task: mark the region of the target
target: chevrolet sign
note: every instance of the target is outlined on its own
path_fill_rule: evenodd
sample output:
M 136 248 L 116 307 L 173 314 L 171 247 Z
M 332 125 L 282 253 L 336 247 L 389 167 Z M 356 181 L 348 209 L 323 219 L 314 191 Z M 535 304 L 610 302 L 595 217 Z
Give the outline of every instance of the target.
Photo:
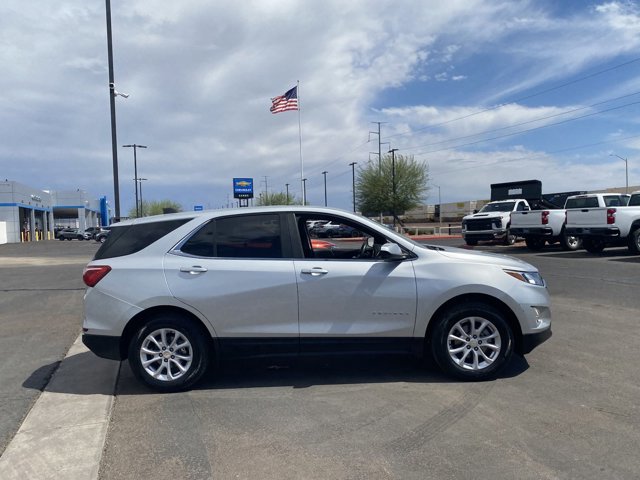
M 243 199 L 253 198 L 253 178 L 233 178 L 233 186 L 234 198 Z

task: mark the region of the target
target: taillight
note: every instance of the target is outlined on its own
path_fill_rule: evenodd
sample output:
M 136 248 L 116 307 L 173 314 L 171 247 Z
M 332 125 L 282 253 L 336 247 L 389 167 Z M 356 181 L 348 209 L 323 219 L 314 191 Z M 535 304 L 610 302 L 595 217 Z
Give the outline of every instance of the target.
M 607 209 L 607 224 L 614 224 L 615 222 L 615 215 L 617 210 L 614 208 L 611 208 Z
M 111 267 L 106 265 L 96 265 L 94 266 L 88 266 L 84 268 L 83 275 L 83 281 L 88 287 L 93 287 L 103 278 L 111 271 Z
M 547 225 L 549 221 L 548 218 L 548 217 L 550 213 L 549 211 L 542 211 L 541 216 L 541 222 L 543 225 Z

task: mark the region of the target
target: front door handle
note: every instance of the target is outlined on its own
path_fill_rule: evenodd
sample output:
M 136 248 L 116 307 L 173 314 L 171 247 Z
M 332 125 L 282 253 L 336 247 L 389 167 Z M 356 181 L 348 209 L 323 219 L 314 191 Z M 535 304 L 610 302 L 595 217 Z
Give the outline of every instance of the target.
M 202 273 L 207 272 L 207 268 L 200 266 L 193 266 L 189 267 L 180 267 L 180 272 L 189 273 L 193 275 L 196 275 Z
M 314 276 L 324 275 L 328 273 L 328 271 L 320 267 L 315 267 L 311 269 L 302 269 L 301 272 L 303 274 L 308 274 Z

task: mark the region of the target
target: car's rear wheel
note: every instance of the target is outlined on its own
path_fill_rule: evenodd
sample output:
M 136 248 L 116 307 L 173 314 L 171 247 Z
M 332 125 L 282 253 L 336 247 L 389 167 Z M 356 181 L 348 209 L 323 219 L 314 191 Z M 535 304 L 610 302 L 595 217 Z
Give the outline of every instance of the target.
M 628 236 L 628 249 L 630 253 L 635 254 L 640 254 L 640 227 L 636 227 Z
M 564 227 L 561 232 L 560 241 L 563 250 L 574 251 L 580 249 L 582 246 L 582 238 L 566 234 Z
M 486 380 L 494 377 L 508 362 L 513 354 L 514 342 L 514 334 L 503 314 L 495 308 L 487 304 L 476 302 L 469 302 L 450 308 L 438 319 L 431 341 L 432 354 L 436 362 L 444 372 L 461 379 L 475 381 Z
M 189 319 L 172 313 L 160 314 L 140 328 L 133 338 L 130 344 L 128 358 L 133 372 L 137 378 L 156 390 L 164 392 L 178 391 L 187 389 L 200 379 L 205 372 L 208 364 L 209 353 L 207 348 L 206 333 Z
M 527 247 L 531 250 L 538 251 L 543 249 L 545 245 L 546 241 L 544 238 L 538 237 L 528 237 L 526 238 L 525 239 L 525 243 Z
M 583 243 L 583 247 L 590 253 L 600 253 L 604 250 L 605 246 L 604 240 L 599 238 L 596 237 L 592 238 L 584 238 Z

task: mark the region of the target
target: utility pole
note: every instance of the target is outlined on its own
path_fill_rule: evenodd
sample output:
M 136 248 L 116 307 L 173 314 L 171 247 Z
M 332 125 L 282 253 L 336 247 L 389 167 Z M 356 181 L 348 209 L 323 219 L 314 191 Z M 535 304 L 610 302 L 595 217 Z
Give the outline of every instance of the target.
M 626 179 L 625 188 L 625 193 L 628 194 L 628 162 L 627 158 L 624 158 L 618 155 L 614 154 L 610 154 L 610 156 L 614 156 L 624 161 L 625 163 L 625 181 Z
M 136 218 L 140 217 L 139 208 L 138 185 L 137 166 L 137 156 L 136 154 L 137 148 L 142 148 L 146 149 L 148 147 L 144 145 L 132 144 L 127 145 L 123 145 L 124 148 L 133 148 L 134 154 L 134 172 L 135 192 L 136 214 Z
M 142 193 L 142 182 L 149 180 L 146 178 L 138 178 L 139 185 L 140 203 L 140 216 L 143 217 L 144 215 L 144 207 Z
M 285 184 L 286 190 L 286 200 L 288 206 L 290 204 L 289 197 L 289 183 L 287 183 Z
M 264 176 L 265 192 L 265 198 L 268 198 L 268 177 L 266 176 Z
M 352 167 L 352 184 L 353 204 L 353 208 L 354 214 L 356 211 L 356 199 L 355 178 L 355 166 L 358 162 L 353 162 L 348 165 Z
M 395 230 L 396 224 L 396 192 L 395 169 L 395 152 L 399 149 L 395 148 L 396 149 L 390 149 L 388 153 L 392 153 L 392 206 L 393 224 Z
M 386 123 L 387 122 L 370 122 L 376 124 L 377 124 L 378 128 L 377 127 L 377 131 L 370 131 L 369 134 L 369 141 L 370 139 L 370 135 L 375 133 L 378 137 L 378 151 L 377 153 L 379 162 L 379 174 L 381 171 L 381 144 L 382 146 L 381 137 L 381 124 Z
M 325 208 L 327 205 L 327 178 L 326 176 L 328 172 L 327 171 L 323 171 L 322 173 L 324 177 L 324 202 Z
M 303 178 L 302 180 L 303 190 L 303 205 L 304 207 L 307 203 L 306 198 L 306 184 L 307 178 Z
M 441 207 L 442 209 L 441 200 L 441 187 L 438 185 L 433 184 L 434 187 L 438 188 L 438 222 L 441 226 Z

